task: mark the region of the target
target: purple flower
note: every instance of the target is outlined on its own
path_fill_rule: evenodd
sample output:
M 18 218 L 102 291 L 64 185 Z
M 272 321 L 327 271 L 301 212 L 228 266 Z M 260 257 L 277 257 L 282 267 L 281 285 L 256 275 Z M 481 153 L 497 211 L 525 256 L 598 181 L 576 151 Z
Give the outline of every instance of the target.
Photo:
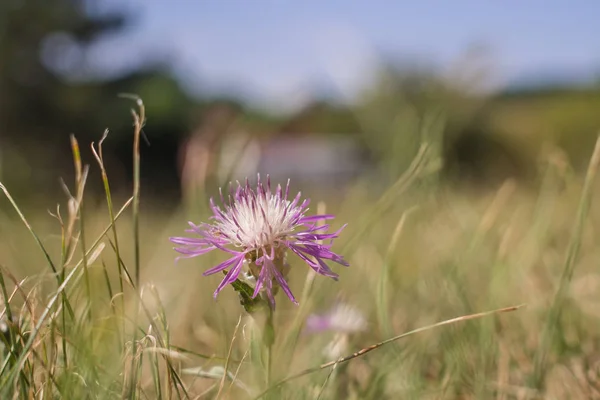
M 227 204 L 221 191 L 222 209 L 210 198 L 210 205 L 213 212 L 212 222 L 198 225 L 189 222 L 190 228 L 186 232 L 193 233 L 197 237 L 173 237 L 169 239 L 176 245 L 175 250 L 182 254 L 179 258 L 195 257 L 219 249 L 231 255 L 229 259 L 205 271 L 204 276 L 226 271 L 225 277 L 214 292 L 214 298 L 228 284 L 235 282 L 243 271 L 256 280 L 253 297 L 264 291 L 271 305 L 275 306 L 274 296 L 279 286 L 293 303 L 298 304 L 285 280 L 289 267 L 286 258 L 287 250 L 293 252 L 318 273 L 336 280 L 339 276 L 329 268 L 325 261 L 326 259 L 345 266 L 349 265 L 342 257 L 331 251 L 331 244 L 345 226 L 333 233 L 326 233 L 329 224 L 318 225 L 319 221 L 334 219 L 332 215 L 306 216 L 309 199 L 300 202 L 301 192 L 292 200 L 288 200 L 289 180 L 284 192 L 279 184 L 275 193 L 271 193 L 270 180 L 268 176 L 266 186 L 261 182 L 259 174 L 255 191 L 250 186 L 247 179 L 244 186 L 238 182 L 235 191 L 231 186 Z M 324 240 L 330 241 L 325 245 Z

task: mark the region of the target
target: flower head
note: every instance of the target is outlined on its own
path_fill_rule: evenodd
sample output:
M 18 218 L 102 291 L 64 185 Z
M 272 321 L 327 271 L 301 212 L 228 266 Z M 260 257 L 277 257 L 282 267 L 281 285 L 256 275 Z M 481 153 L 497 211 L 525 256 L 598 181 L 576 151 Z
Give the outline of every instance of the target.
M 275 194 L 271 192 L 270 180 L 268 175 L 266 185 L 261 182 L 259 174 L 256 189 L 252 188 L 247 179 L 244 186 L 238 182 L 235 190 L 231 187 L 227 202 L 221 192 L 222 208 L 210 200 L 210 205 L 213 212 L 212 222 L 198 225 L 189 222 L 190 228 L 186 232 L 195 234 L 195 237 L 173 237 L 169 239 L 176 245 L 175 250 L 187 257 L 195 257 L 217 249 L 230 254 L 230 258 L 220 264 L 205 271 L 204 276 L 226 271 L 225 277 L 214 292 L 214 298 L 228 284 L 234 283 L 242 272 L 247 273 L 255 279 L 253 298 L 264 292 L 273 308 L 275 304 L 274 297 L 279 286 L 293 303 L 298 304 L 285 280 L 289 267 L 286 258 L 288 250 L 295 254 L 318 273 L 337 280 L 338 275 L 329 268 L 324 260 L 329 260 L 345 266 L 349 265 L 342 257 L 331 251 L 331 243 L 345 226 L 333 233 L 326 233 L 329 224 L 318 225 L 320 221 L 333 219 L 332 215 L 305 216 L 310 200 L 306 199 L 300 204 L 301 192 L 292 200 L 288 200 L 289 188 L 289 179 L 285 191 L 278 184 Z

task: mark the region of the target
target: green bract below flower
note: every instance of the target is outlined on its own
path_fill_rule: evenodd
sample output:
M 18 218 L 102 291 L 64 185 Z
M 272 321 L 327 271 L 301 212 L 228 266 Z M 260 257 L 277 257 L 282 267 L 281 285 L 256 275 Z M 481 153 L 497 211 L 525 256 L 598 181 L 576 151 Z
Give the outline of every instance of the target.
M 321 275 L 337 280 L 338 275 L 331 270 L 324 260 L 328 260 L 345 266 L 349 265 L 341 256 L 331 251 L 332 242 L 346 225 L 332 233 L 326 233 L 329 228 L 328 224 L 319 225 L 320 221 L 334 219 L 333 215 L 306 216 L 309 199 L 300 202 L 301 192 L 292 200 L 288 200 L 289 188 L 289 179 L 284 192 L 279 184 L 275 193 L 271 192 L 269 176 L 265 185 L 261 182 L 259 174 L 256 189 L 252 189 L 247 179 L 245 185 L 238 183 L 236 189 L 231 188 L 227 203 L 221 194 L 222 209 L 211 198 L 210 203 L 213 214 L 211 223 L 203 223 L 199 225 L 189 222 L 190 227 L 187 231 L 196 237 L 173 237 L 169 239 L 176 245 L 175 249 L 186 258 L 202 255 L 214 250 L 220 250 L 231 254 L 231 258 L 216 266 L 205 271 L 205 276 L 226 270 L 226 275 L 214 293 L 215 298 L 226 285 L 234 283 L 241 273 L 248 273 L 255 281 L 253 299 L 260 293 L 264 293 L 272 307 L 276 306 L 274 296 L 279 286 L 293 303 L 298 304 L 290 289 L 286 279 L 289 266 L 286 260 L 288 250 L 294 253 L 316 272 Z

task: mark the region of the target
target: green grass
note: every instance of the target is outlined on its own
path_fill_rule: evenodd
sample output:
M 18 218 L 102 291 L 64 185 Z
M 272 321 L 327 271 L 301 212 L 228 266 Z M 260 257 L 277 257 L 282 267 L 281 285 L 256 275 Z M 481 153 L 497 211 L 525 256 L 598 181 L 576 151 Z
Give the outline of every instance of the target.
M 292 256 L 291 287 L 302 303 L 295 307 L 280 293 L 274 319 L 275 336 L 268 360 L 264 358 L 259 322 L 245 314 L 234 291 L 227 287 L 215 302 L 211 295 L 220 277 L 201 277 L 202 271 L 222 260 L 217 253 L 178 262 L 167 237 L 183 233 L 187 219 L 208 218 L 203 195 L 196 211 L 182 209 L 172 215 L 144 209 L 137 178 L 131 198 L 123 204 L 116 204 L 109 183 L 111 165 L 104 165 L 101 147 L 108 134 L 94 148 L 95 160 L 81 160 L 78 141 L 72 140 L 76 179 L 65 204 L 50 216 L 44 209 L 26 215 L 4 187 L 10 206 L 0 214 L 0 285 L 4 320 L 9 321 L 0 366 L 0 398 L 181 399 L 211 398 L 336 399 L 447 399 L 600 398 L 599 330 L 600 248 L 596 233 L 600 223 L 600 211 L 593 207 L 594 183 L 600 151 L 597 147 L 585 178 L 571 175 L 550 156 L 543 165 L 543 182 L 537 190 L 508 180 L 494 192 L 458 191 L 433 178 L 440 166 L 434 144 L 425 143 L 406 172 L 384 191 L 375 190 L 367 178 L 359 179 L 342 197 L 312 198 L 318 208 L 337 215 L 333 228 L 349 223 L 334 248 L 350 261 L 351 267 L 335 269 L 340 273 L 339 283 L 319 277 Z M 344 359 L 332 359 L 323 353 L 334 334 L 307 335 L 301 330 L 308 314 L 324 311 L 338 299 L 354 305 L 368 317 L 368 330 L 345 337 Z M 103 207 L 85 200 L 85 182 L 101 178 L 107 198 Z M 142 102 L 137 102 L 133 165 L 139 165 L 139 138 L 144 121 Z M 517 312 L 478 314 L 525 303 Z

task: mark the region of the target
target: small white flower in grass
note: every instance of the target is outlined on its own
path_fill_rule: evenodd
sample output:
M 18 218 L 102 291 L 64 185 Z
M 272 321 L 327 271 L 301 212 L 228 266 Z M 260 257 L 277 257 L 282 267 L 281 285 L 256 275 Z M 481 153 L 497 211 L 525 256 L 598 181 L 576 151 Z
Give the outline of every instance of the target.
M 331 360 L 335 360 L 347 355 L 348 351 L 349 343 L 349 338 L 347 334 L 343 333 L 336 333 L 332 340 L 323 348 L 322 353 L 327 359 Z
M 308 317 L 306 323 L 306 328 L 308 332 L 315 332 L 330 331 L 348 333 L 363 331 L 367 328 L 367 322 L 364 316 L 357 308 L 345 303 L 338 303 L 326 313 L 321 315 L 317 314 L 313 314 Z
M 312 314 L 307 318 L 305 332 L 311 333 L 334 332 L 334 336 L 322 350 L 322 354 L 328 359 L 336 359 L 346 355 L 351 335 L 366 330 L 368 324 L 363 314 L 356 308 L 349 304 L 338 302 L 325 314 Z

